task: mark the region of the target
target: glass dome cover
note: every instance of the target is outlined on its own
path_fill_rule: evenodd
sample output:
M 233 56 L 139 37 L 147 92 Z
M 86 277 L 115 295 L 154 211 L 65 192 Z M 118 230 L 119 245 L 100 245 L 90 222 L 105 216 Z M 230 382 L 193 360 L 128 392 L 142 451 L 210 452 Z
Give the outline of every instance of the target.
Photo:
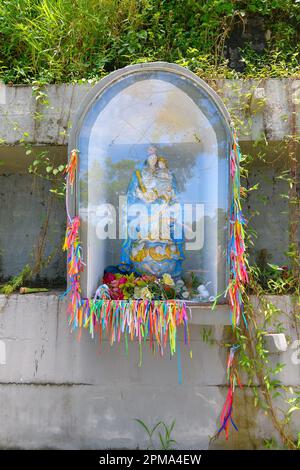
M 91 91 L 83 102 L 73 126 L 69 146 L 79 150 L 79 168 L 75 190 L 69 197 L 73 212 L 79 215 L 81 220 L 81 238 L 86 267 L 81 277 L 82 294 L 88 297 L 93 296 L 105 273 L 122 268 L 138 276 L 151 275 L 159 278 L 168 274 L 176 285 L 179 298 L 195 302 L 212 302 L 219 293 L 225 290 L 228 278 L 227 253 L 229 226 L 229 202 L 230 198 L 229 153 L 231 139 L 228 113 L 218 96 L 199 78 L 185 69 L 176 65 L 164 63 L 152 63 L 131 66 L 113 73 L 101 80 Z

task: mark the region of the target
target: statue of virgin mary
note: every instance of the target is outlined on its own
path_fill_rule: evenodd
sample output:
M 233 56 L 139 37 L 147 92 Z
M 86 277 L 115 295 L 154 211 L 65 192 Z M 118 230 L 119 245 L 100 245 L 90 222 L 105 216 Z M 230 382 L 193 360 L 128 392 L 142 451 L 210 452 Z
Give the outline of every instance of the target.
M 137 274 L 150 274 L 160 277 L 165 273 L 169 274 L 174 278 L 179 278 L 182 271 L 182 262 L 184 258 L 182 246 L 183 242 L 182 226 L 181 221 L 176 219 L 176 206 L 178 209 L 176 182 L 168 167 L 168 162 L 166 158 L 157 155 L 156 147 L 149 147 L 148 152 L 148 157 L 141 166 L 132 176 L 127 193 L 127 238 L 122 246 L 121 262 L 131 265 Z M 129 209 L 133 207 L 140 208 L 141 215 L 136 225 L 136 213 Z

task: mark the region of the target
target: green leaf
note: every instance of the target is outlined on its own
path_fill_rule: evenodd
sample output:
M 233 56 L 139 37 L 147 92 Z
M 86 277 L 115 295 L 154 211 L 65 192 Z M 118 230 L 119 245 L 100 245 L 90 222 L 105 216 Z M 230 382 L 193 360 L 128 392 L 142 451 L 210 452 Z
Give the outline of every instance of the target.
M 280 266 L 269 263 L 267 263 L 269 267 L 270 266 L 273 270 L 278 271 L 283 271 L 283 270 Z
M 300 407 L 298 406 L 294 406 L 292 407 L 288 410 L 288 414 L 290 414 L 294 412 L 295 411 L 299 411 L 300 409 Z

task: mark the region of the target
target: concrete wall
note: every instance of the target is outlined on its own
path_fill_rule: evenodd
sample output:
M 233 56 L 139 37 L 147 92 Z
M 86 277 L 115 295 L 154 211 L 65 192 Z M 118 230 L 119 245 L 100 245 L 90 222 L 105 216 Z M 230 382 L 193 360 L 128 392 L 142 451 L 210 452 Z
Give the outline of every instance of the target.
M 0 383 L 0 448 L 57 448 L 62 449 L 121 448 L 145 448 L 148 444 L 146 436 L 133 418 L 138 418 L 153 426 L 157 421 L 162 420 L 169 424 L 176 418 L 174 436 L 180 449 L 199 448 L 261 448 L 263 439 L 271 437 L 274 433 L 271 425 L 265 415 L 252 407 L 253 398 L 247 387 L 236 393 L 235 418 L 240 432 L 232 430 L 230 440 L 226 443 L 223 437 L 210 444 L 209 440 L 218 427 L 219 416 L 227 390 L 225 369 L 226 353 L 223 347 L 202 342 L 203 326 L 190 325 L 192 360 L 189 356 L 189 349 L 181 342 L 183 385 L 178 384 L 177 357 L 170 358 L 167 352 L 164 358 L 155 357 L 144 347 L 142 367 L 138 366 L 139 360 L 138 345 L 134 343 L 130 345 L 128 357 L 123 344 L 112 347 L 105 340 L 100 348 L 98 339 L 92 340 L 87 332 L 83 332 L 80 342 L 70 333 L 66 317 L 66 303 L 58 299 L 57 293 L 35 295 L 14 295 L 9 298 L 0 295 Z M 291 349 L 285 355 L 272 358 L 274 364 L 279 360 L 288 364 L 282 378 L 287 385 L 300 384 L 300 366 L 291 364 Z M 212 335 L 217 339 L 228 338 L 230 327 L 217 324 L 212 327 Z M 284 296 L 281 300 L 283 309 L 289 312 L 291 308 L 290 300 Z M 293 338 L 295 333 L 289 330 Z
M 46 240 L 47 240 L 44 257 L 48 261 L 40 273 L 40 278 L 50 279 L 62 282 L 65 276 L 65 256 L 61 249 L 65 224 L 65 216 L 64 201 L 53 196 L 49 191 L 49 184 L 39 179 L 34 180 L 30 175 L 10 174 L 0 175 L 0 218 L 1 222 L 0 227 L 0 276 L 5 279 L 20 272 L 26 264 L 35 265 L 38 257 L 39 248 L 43 240 L 45 223 L 49 222 Z
M 0 137 L 7 144 L 17 144 L 23 136 L 24 131 L 29 134 L 28 140 L 36 144 L 66 145 L 68 138 L 68 130 L 74 118 L 76 110 L 84 97 L 91 88 L 92 84 L 48 85 L 45 90 L 49 99 L 48 107 L 43 106 L 36 99 L 30 86 L 11 86 L 0 85 L 0 120 L 1 124 Z M 239 136 L 242 141 L 255 141 L 265 135 L 269 141 L 279 141 L 285 136 L 291 134 L 292 112 L 296 112 L 296 131 L 299 132 L 300 124 L 300 80 L 290 79 L 269 79 L 263 81 L 245 80 L 213 80 L 210 84 L 222 96 L 230 111 L 236 114 L 244 113 L 248 118 L 244 131 Z M 38 112 L 40 119 L 33 119 Z
M 266 254 L 269 262 L 281 265 L 285 265 L 289 263 L 285 254 L 288 249 L 289 243 L 289 233 L 288 229 L 289 223 L 289 216 L 288 199 L 283 197 L 282 194 L 287 194 L 288 189 L 286 183 L 278 178 L 283 168 L 277 168 L 270 164 L 260 165 L 255 164 L 250 170 L 248 181 L 250 187 L 255 184 L 259 184 L 259 189 L 249 193 L 247 202 L 244 206 L 244 213 L 246 218 L 249 222 L 249 226 L 256 231 L 257 236 L 254 240 L 254 245 L 249 248 L 252 261 L 256 259 L 262 249 Z

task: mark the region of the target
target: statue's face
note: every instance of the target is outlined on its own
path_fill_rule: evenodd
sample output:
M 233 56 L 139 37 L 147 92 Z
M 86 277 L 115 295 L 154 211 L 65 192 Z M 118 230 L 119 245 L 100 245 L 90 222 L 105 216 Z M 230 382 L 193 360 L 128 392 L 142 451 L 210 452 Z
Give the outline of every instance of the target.
M 155 168 L 157 161 L 157 156 L 155 154 L 151 154 L 150 156 L 149 154 L 148 161 L 147 159 L 149 167 L 153 169 L 154 168 Z
M 148 152 L 147 150 L 148 155 L 150 155 L 155 154 L 156 156 L 157 151 L 155 147 L 154 146 L 150 146 L 148 149 Z
M 158 167 L 161 169 L 165 169 L 166 167 L 166 165 L 164 161 L 162 160 L 161 159 L 158 163 Z

